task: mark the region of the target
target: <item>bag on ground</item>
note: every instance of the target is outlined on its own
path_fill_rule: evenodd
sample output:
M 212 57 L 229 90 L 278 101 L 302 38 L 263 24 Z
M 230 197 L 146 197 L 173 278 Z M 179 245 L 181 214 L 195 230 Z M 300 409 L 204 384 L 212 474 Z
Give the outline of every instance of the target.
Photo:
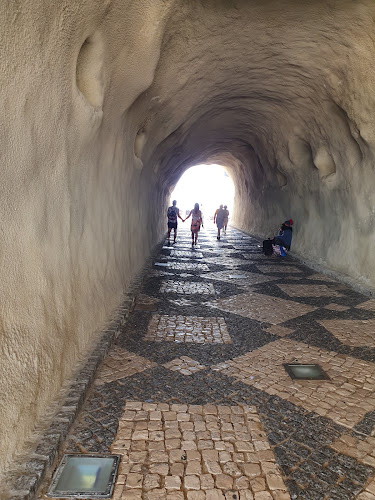
M 273 254 L 273 250 L 272 241 L 268 239 L 263 241 L 263 252 L 264 254 L 269 256 Z

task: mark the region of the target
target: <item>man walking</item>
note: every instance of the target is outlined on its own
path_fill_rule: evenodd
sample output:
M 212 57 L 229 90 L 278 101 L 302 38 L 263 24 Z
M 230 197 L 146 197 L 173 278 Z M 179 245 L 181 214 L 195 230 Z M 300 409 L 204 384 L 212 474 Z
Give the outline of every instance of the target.
M 176 200 L 173 200 L 173 204 L 169 207 L 167 212 L 168 224 L 168 245 L 170 245 L 170 238 L 171 230 L 174 229 L 174 243 L 176 242 L 177 230 L 177 218 L 179 218 L 183 221 L 184 221 L 180 215 L 179 210 L 176 205 Z
M 219 208 L 220 209 L 217 209 L 214 215 L 214 225 L 216 221 L 218 230 L 217 239 L 218 240 L 220 240 L 220 232 L 223 227 L 225 212 L 223 208 L 223 207 L 222 203 Z

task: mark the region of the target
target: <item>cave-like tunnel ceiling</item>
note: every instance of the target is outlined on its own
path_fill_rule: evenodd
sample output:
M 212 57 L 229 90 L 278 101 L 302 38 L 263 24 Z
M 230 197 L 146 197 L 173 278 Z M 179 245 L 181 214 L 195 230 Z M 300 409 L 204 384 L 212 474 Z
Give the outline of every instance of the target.
M 295 249 L 306 257 L 325 263 L 340 272 L 349 273 L 365 282 L 373 280 L 374 260 L 362 259 L 363 243 L 374 237 L 373 212 L 372 145 L 374 138 L 372 85 L 375 75 L 372 62 L 372 51 L 374 40 L 373 4 L 369 2 L 257 2 L 256 1 L 180 3 L 167 23 L 161 47 L 161 55 L 152 86 L 142 95 L 136 105 L 137 110 L 142 109 L 144 120 L 140 133 L 145 135 L 144 148 L 140 155 L 146 167 L 154 169 L 163 187 L 170 188 L 188 166 L 208 160 L 229 166 L 237 188 L 236 223 L 260 236 L 272 230 L 283 217 L 292 216 L 296 221 Z

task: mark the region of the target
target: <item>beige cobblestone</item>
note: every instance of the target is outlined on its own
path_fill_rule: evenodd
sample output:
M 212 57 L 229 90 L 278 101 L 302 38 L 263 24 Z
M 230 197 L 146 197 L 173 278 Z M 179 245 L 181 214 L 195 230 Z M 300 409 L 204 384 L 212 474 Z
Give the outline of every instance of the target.
M 168 280 L 163 282 L 160 289 L 160 293 L 174 293 L 186 295 L 196 294 L 203 295 L 214 295 L 215 291 L 214 287 L 211 283 L 193 282 L 186 282 L 178 281 Z
M 186 356 L 182 356 L 162 365 L 162 366 L 173 371 L 177 371 L 184 375 L 190 375 L 206 368 L 206 366 L 200 364 L 196 361 Z M 187 419 L 186 414 L 180 413 L 179 416 L 179 420 L 183 420 Z
M 120 499 L 124 498 L 148 500 L 158 499 L 183 500 L 253 498 L 260 492 L 270 494 L 276 491 L 281 494 L 287 491 L 262 427 L 255 408 L 236 406 L 229 407 L 210 405 L 174 405 L 162 404 L 158 405 L 138 402 L 127 402 L 123 413 L 124 419 L 120 419 L 118 433 L 110 451 L 122 454 L 120 473 L 117 480 L 114 498 Z M 244 438 L 235 447 L 231 441 L 226 442 L 225 438 L 236 433 Z M 166 437 L 170 431 L 185 436 L 190 440 L 181 441 L 180 439 Z M 224 436 L 222 440 L 214 441 L 211 435 L 218 433 Z M 187 415 L 188 419 L 178 420 L 179 411 Z M 148 425 L 158 424 L 158 430 L 150 431 Z M 199 439 L 198 435 L 203 433 L 206 439 Z M 204 430 L 198 431 L 194 430 L 195 425 Z M 214 443 L 223 449 L 213 448 Z M 145 449 L 139 450 L 139 445 Z M 126 441 L 126 448 L 122 447 Z
M 136 374 L 153 367 L 157 366 L 157 364 L 133 353 L 127 351 L 115 345 L 109 352 L 99 369 L 97 377 L 94 383 L 96 385 L 101 385 Z
M 354 347 L 368 346 L 375 347 L 375 340 L 374 336 L 375 326 L 375 320 L 323 320 L 318 322 L 344 344 Z
M 335 311 L 339 311 L 339 312 L 348 310 L 349 308 L 350 307 L 334 303 L 331 303 L 327 305 L 323 308 L 326 309 Z
M 218 281 L 222 282 L 222 281 L 236 284 L 242 288 L 247 289 L 254 285 L 270 281 L 273 278 L 259 274 L 246 272 L 244 271 L 229 270 L 227 271 L 220 271 L 203 274 L 201 277 L 206 279 Z
M 357 305 L 356 308 L 371 311 L 375 311 L 375 299 L 371 299 Z
M 176 342 L 210 343 L 232 343 L 224 318 L 210 317 L 184 316 L 171 316 L 154 314 L 149 323 L 147 333 L 144 339 L 147 341 L 152 341 L 161 342 L 165 341 Z M 189 357 L 185 362 L 185 364 L 192 364 Z M 179 360 L 173 360 L 172 365 L 170 363 L 168 367 L 174 366 L 174 362 Z M 184 360 L 182 358 L 180 366 L 184 365 Z M 181 370 L 186 369 L 182 367 Z
M 280 337 L 284 337 L 294 332 L 294 330 L 286 327 L 283 327 L 278 325 L 274 325 L 270 327 L 264 329 L 265 331 L 274 335 L 276 335 Z
M 347 427 L 353 427 L 375 405 L 375 363 L 360 360 L 321 349 L 289 339 L 280 339 L 245 355 L 210 368 L 220 371 L 239 380 L 248 385 L 253 385 L 267 393 L 276 395 L 308 410 L 330 418 L 336 422 Z M 292 380 L 283 368 L 283 363 L 293 362 L 297 359 L 299 363 L 319 363 L 331 380 L 314 381 Z M 254 439 L 253 443 L 259 452 L 267 444 L 257 444 Z
M 213 300 L 206 302 L 206 305 L 226 311 L 230 312 L 259 321 L 267 322 L 275 325 L 300 316 L 315 310 L 315 307 L 293 301 L 268 296 L 254 293 L 244 293 L 239 295 L 235 295 L 225 299 Z
M 289 284 L 278 284 L 277 286 L 285 293 L 292 297 L 341 297 L 342 295 L 334 289 L 329 287 L 326 285 L 311 285 Z

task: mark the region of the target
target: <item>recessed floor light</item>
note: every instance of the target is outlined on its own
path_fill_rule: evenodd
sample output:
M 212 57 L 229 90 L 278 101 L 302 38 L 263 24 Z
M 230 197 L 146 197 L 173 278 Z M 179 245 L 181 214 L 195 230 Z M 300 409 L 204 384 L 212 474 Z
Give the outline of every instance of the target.
M 63 457 L 55 473 L 49 490 L 47 496 L 55 498 L 75 498 L 90 499 L 111 498 L 120 460 L 120 455 L 94 455 L 66 454 Z
M 155 262 L 154 264 L 155 266 L 168 267 L 169 265 L 169 263 L 163 262 Z
M 318 364 L 306 364 L 291 363 L 287 364 L 283 364 L 284 368 L 292 379 L 303 380 L 329 380 L 329 377 L 324 371 Z
M 246 275 L 240 274 L 232 274 L 234 275 L 229 275 L 229 278 L 234 279 L 246 279 L 247 277 Z

